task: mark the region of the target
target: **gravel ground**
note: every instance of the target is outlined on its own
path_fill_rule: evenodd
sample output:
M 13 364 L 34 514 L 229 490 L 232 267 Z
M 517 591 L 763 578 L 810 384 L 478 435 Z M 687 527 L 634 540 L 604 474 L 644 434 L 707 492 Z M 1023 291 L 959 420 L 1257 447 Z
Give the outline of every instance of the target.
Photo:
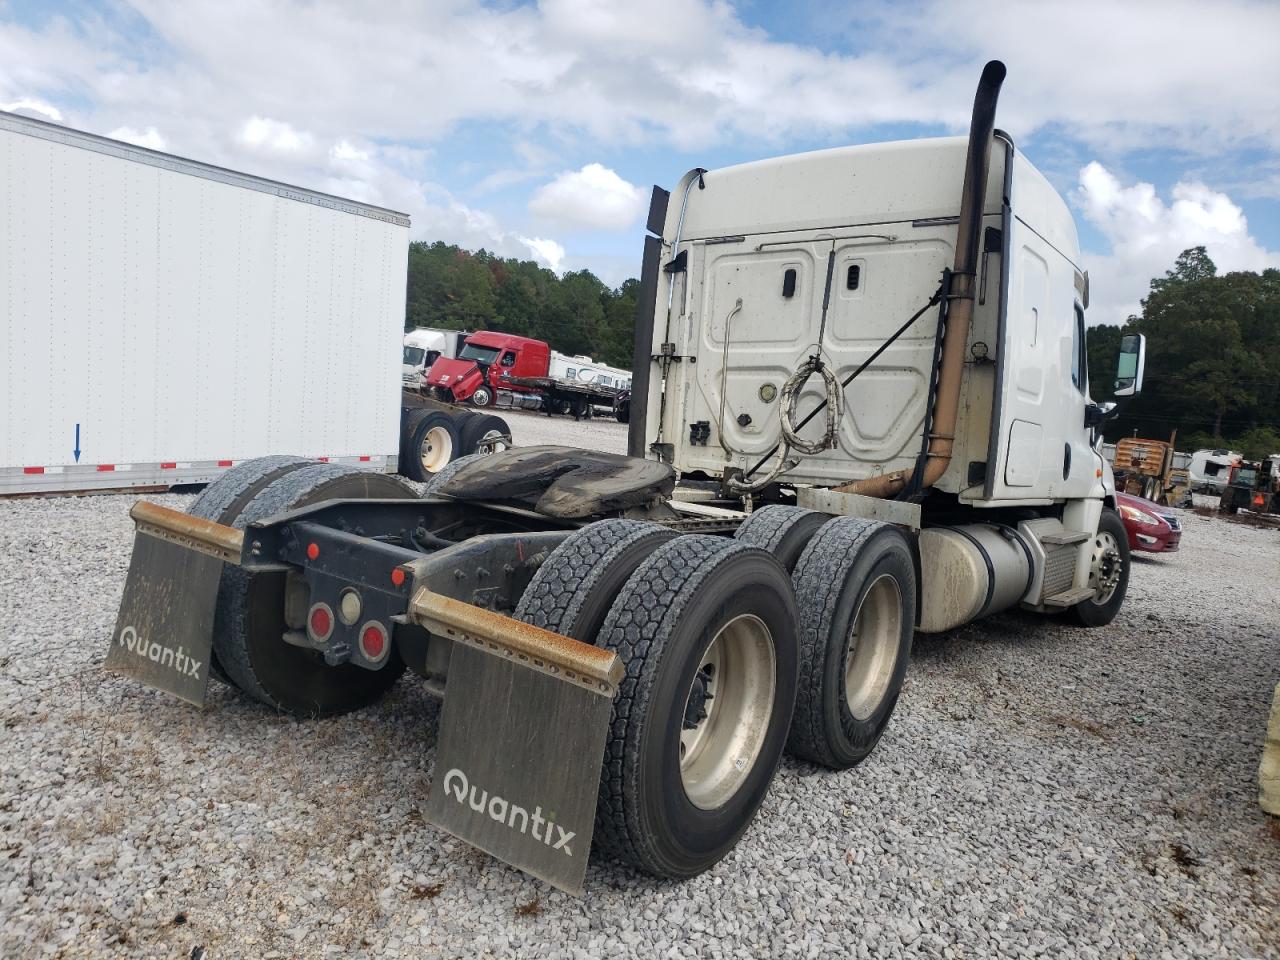
M 1256 806 L 1256 772 L 1271 691 L 1280 665 L 1280 532 L 1189 516 L 1180 554 L 1135 562 L 1129 602 L 1113 626 L 1088 632 L 1032 616 L 1005 615 L 942 637 L 918 638 L 908 683 L 889 733 L 867 763 L 841 774 L 785 760 L 760 816 L 734 852 L 711 872 L 684 884 L 658 882 L 605 862 L 591 865 L 582 901 L 558 893 L 429 826 L 419 812 L 431 774 L 437 705 L 408 677 L 377 707 L 354 717 L 304 722 L 277 716 L 219 686 L 203 712 L 104 673 L 100 666 L 126 572 L 131 538 L 128 495 L 0 502 L 0 688 L 0 956 L 312 957 L 325 956 L 936 956 L 1223 957 L 1280 956 L 1280 827 Z M 519 443 L 585 439 L 620 450 L 625 427 L 517 414 L 510 418 Z M 191 498 L 169 495 L 154 500 L 180 508 Z
M 598 415 L 589 421 L 575 421 L 572 417 L 555 416 L 525 411 L 496 411 L 510 424 L 514 443 L 519 446 L 542 444 L 556 444 L 587 447 L 607 452 L 626 454 L 628 425 L 617 422 L 610 414 Z

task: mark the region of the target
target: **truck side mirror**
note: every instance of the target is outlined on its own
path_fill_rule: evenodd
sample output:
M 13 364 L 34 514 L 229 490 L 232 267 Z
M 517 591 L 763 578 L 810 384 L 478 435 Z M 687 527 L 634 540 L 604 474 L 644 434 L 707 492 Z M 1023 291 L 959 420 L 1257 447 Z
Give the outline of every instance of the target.
M 1115 397 L 1131 397 L 1141 393 L 1145 367 L 1145 336 L 1138 334 L 1128 334 L 1121 339 L 1114 393 Z

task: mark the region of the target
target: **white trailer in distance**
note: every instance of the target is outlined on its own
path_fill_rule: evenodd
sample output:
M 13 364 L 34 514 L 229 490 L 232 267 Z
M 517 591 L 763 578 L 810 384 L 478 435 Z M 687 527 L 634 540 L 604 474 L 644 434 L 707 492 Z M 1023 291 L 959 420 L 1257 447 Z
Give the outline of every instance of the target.
M 631 384 L 631 371 L 596 362 L 588 355 L 567 355 L 553 350 L 551 354 L 548 376 L 555 379 L 591 384 L 614 390 L 629 389 Z
M 23 116 L 0 113 L 0 350 L 0 495 L 165 486 L 212 481 L 236 463 L 280 451 L 381 471 L 395 470 L 402 422 L 397 367 L 404 313 L 409 221 L 407 215 L 108 139 Z

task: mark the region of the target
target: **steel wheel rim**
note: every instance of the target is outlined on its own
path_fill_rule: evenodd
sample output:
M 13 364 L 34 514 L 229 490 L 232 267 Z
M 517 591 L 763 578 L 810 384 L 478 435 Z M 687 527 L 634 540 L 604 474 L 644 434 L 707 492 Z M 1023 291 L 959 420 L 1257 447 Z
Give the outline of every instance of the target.
M 476 452 L 483 455 L 488 455 L 508 449 L 509 443 L 507 436 L 499 430 L 494 429 L 486 432 L 479 440 L 476 445 Z
M 1094 590 L 1093 602 L 1099 605 L 1105 605 L 1112 599 L 1119 584 L 1123 561 L 1117 540 L 1110 532 L 1100 531 L 1095 538 L 1088 585 Z
M 473 394 L 473 402 L 478 406 L 487 406 L 490 401 L 490 395 L 488 390 L 483 387 L 479 387 Z
M 691 681 L 680 732 L 679 761 L 681 781 L 689 801 L 697 808 L 709 810 L 723 806 L 743 785 L 754 766 L 766 738 L 776 693 L 776 655 L 771 631 L 759 617 L 743 613 L 721 627 L 698 660 L 698 672 Z M 706 715 L 696 720 L 700 689 L 710 694 L 702 705 Z M 708 682 L 706 671 L 711 668 Z
M 897 659 L 902 627 L 901 588 L 893 575 L 883 574 L 872 582 L 860 601 L 851 626 L 845 654 L 844 692 L 847 708 L 856 720 L 865 721 L 879 708 L 890 685 Z
M 445 427 L 433 427 L 427 431 L 420 446 L 419 456 L 422 467 L 427 473 L 435 473 L 442 469 L 452 458 L 453 447 L 452 438 Z

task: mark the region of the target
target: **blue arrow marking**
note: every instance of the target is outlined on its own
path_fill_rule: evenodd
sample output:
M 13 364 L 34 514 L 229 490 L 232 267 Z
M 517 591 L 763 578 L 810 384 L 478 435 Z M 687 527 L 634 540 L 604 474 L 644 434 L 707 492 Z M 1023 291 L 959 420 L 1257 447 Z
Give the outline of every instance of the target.
M 78 422 L 75 426 L 75 447 L 73 453 L 74 453 L 75 461 L 78 463 L 81 453 L 80 442 L 80 425 Z

